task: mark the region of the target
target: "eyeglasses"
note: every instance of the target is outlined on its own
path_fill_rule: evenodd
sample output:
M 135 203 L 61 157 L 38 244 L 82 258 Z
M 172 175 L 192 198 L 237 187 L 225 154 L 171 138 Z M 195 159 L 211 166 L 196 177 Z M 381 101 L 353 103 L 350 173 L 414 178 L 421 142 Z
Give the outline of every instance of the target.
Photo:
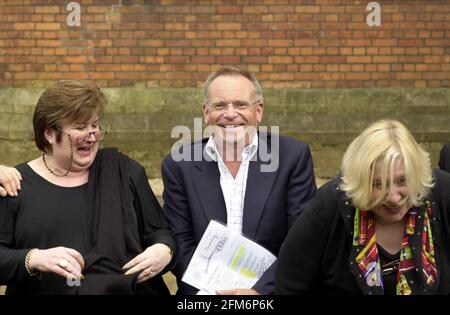
M 68 135 L 70 139 L 72 139 L 77 143 L 82 143 L 86 141 L 90 138 L 91 135 L 94 135 L 96 141 L 101 141 L 107 133 L 107 131 L 101 129 L 96 131 L 86 132 L 74 130 L 69 133 L 61 129 L 57 129 L 60 131 Z
M 213 103 L 205 103 L 213 110 L 219 112 L 226 111 L 228 108 L 230 104 L 231 104 L 234 110 L 239 111 L 243 111 L 247 109 L 260 102 L 260 100 L 256 100 L 256 101 L 251 103 L 244 101 L 239 101 L 225 102 L 225 101 Z

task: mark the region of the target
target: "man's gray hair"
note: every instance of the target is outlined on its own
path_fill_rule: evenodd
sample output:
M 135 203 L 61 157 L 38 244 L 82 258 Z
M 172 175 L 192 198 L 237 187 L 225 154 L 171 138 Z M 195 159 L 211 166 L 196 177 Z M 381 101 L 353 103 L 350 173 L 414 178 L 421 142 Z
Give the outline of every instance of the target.
M 263 101 L 262 89 L 260 84 L 254 75 L 247 71 L 236 68 L 230 67 L 224 67 L 209 75 L 207 79 L 204 84 L 204 103 L 208 102 L 208 90 L 211 83 L 217 78 L 221 76 L 242 76 L 248 79 L 252 83 L 254 87 L 257 100 Z

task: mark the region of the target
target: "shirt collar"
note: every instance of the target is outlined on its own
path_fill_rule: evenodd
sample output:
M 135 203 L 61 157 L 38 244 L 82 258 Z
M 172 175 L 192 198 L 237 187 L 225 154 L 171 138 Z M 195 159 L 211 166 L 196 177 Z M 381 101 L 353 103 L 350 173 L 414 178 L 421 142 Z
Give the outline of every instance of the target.
M 258 149 L 258 138 L 257 133 L 253 138 L 252 142 L 246 147 L 244 149 L 241 156 L 243 161 L 244 160 L 251 160 L 257 151 Z M 217 146 L 212 136 L 210 136 L 207 143 L 205 147 L 205 150 L 208 155 L 213 161 L 217 162 L 218 160 L 222 160 L 222 159 L 217 148 Z

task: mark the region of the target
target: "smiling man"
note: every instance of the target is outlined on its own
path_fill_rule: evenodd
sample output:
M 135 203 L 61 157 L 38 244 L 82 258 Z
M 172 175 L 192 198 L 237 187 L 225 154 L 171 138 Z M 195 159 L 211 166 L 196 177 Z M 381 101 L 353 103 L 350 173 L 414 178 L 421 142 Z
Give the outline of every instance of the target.
M 178 247 L 176 273 L 180 294 L 194 294 L 198 291 L 180 280 L 210 220 L 216 220 L 224 223 L 231 229 L 253 239 L 276 255 L 289 229 L 299 214 L 304 203 L 314 195 L 316 188 L 311 155 L 308 146 L 302 142 L 286 137 L 257 131 L 263 116 L 264 102 L 261 87 L 257 80 L 251 73 L 233 68 L 222 68 L 208 77 L 204 86 L 203 117 L 211 132 L 210 137 L 181 148 L 180 151 L 191 152 L 203 152 L 201 162 L 194 159 L 176 161 L 171 153 L 162 161 L 162 173 L 164 184 L 164 210 L 170 227 L 175 234 Z M 217 294 L 273 294 L 273 286 L 275 263 L 263 275 L 253 288 L 225 288 Z M 269 165 L 277 167 L 264 168 Z
M 207 147 L 218 149 L 221 157 L 225 157 L 223 160 L 233 176 L 235 177 L 241 161 L 241 154 L 253 141 L 256 146 L 256 128 L 261 122 L 263 114 L 263 99 L 260 87 L 253 85 L 251 76 L 235 75 L 224 75 L 212 76 L 207 82 L 208 88 L 205 92 L 205 99 L 203 107 L 203 111 L 205 122 L 213 127 L 213 134 Z

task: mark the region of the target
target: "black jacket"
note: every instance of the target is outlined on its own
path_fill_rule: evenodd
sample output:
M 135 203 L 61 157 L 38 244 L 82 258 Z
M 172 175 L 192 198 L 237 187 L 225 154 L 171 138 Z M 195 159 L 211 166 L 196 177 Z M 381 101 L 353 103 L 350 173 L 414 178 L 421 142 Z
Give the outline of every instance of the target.
M 444 145 L 440 152 L 439 166 L 440 168 L 441 169 L 447 172 L 450 172 L 450 143 L 449 143 L 445 145 Z
M 354 209 L 345 199 L 345 194 L 339 189 L 340 177 L 336 177 L 316 191 L 316 195 L 305 207 L 302 213 L 290 231 L 280 251 L 275 279 L 275 294 L 370 294 L 370 288 L 362 281 L 358 281 L 349 268 L 349 261 L 353 235 Z M 433 214 L 430 218 L 435 247 L 439 282 L 436 292 L 429 293 L 450 294 L 450 191 L 450 175 L 437 169 L 434 173 L 435 185 L 428 197 L 431 201 Z
M 122 266 L 148 246 L 163 242 L 175 250 L 175 242 L 172 234 L 169 230 L 160 206 L 150 187 L 143 167 L 135 161 L 121 154 L 115 149 L 103 149 L 98 152 L 90 171 L 88 184 L 75 187 L 61 187 L 48 182 L 36 173 L 26 164 L 19 165 L 18 169 L 23 177 L 22 189 L 18 197 L 0 198 L 0 284 L 8 284 L 7 294 L 170 294 L 160 274 L 141 284 L 136 285 L 137 274 L 125 276 Z M 47 249 L 56 246 L 63 246 L 75 249 L 83 255 L 85 262 L 85 279 L 82 283 L 69 282 L 64 278 L 52 273 L 43 273 L 41 278 L 29 276 L 24 265 L 25 256 L 31 248 Z M 174 265 L 173 259 L 166 271 Z

